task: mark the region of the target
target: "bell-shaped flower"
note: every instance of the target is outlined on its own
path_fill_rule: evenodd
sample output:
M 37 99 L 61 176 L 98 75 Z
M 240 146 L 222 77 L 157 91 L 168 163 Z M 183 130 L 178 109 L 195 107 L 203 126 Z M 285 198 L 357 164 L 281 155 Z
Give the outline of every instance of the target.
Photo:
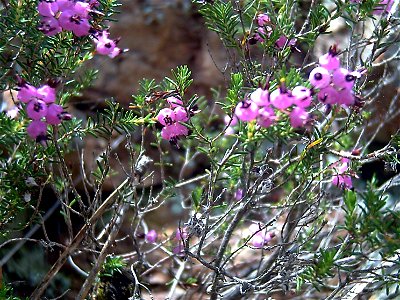
M 244 100 L 240 102 L 239 102 L 235 109 L 235 114 L 238 119 L 244 121 L 251 121 L 257 118 L 259 108 L 255 102 L 248 100 Z
M 41 121 L 32 121 L 28 126 L 26 130 L 27 130 L 28 135 L 33 139 L 38 140 L 38 138 L 40 139 L 44 139 L 46 138 L 47 130 L 47 124 Z
M 340 67 L 340 61 L 338 57 L 337 56 L 337 51 L 336 46 L 332 46 L 327 53 L 323 55 L 319 58 L 319 62 L 320 66 L 328 70 L 334 70 Z
M 266 128 L 272 125 L 274 122 L 276 118 L 274 110 L 270 107 L 267 107 L 267 106 L 260 109 L 259 112 L 257 119 L 257 123 L 262 127 Z
M 122 53 L 121 49 L 117 47 L 118 40 L 113 40 L 109 39 L 109 33 L 108 31 L 105 31 L 101 32 L 96 35 L 94 40 L 96 44 L 96 52 L 102 55 L 107 55 L 111 58 L 113 58 Z
M 28 117 L 34 120 L 39 120 L 47 115 L 47 109 L 48 111 L 47 105 L 45 102 L 36 98 L 34 98 L 28 103 L 26 109 Z
M 250 94 L 250 99 L 259 106 L 264 106 L 269 105 L 269 95 L 268 90 L 265 90 L 261 88 L 257 88 L 255 91 Z
M 167 98 L 166 99 L 166 100 L 170 105 L 173 109 L 174 108 L 179 106 L 183 106 L 183 101 L 180 99 L 176 97 L 172 96 L 171 96 Z
M 322 67 L 315 67 L 311 72 L 309 76 L 309 80 L 313 87 L 318 88 L 324 88 L 328 86 L 330 84 L 331 80 L 331 76 L 329 72 L 326 68 Z
M 292 91 L 293 100 L 293 104 L 294 104 L 299 107 L 304 108 L 306 108 L 310 106 L 312 99 L 311 94 L 311 90 L 303 86 L 296 86 Z
M 283 87 L 283 84 L 282 86 L 275 90 L 270 94 L 270 103 L 275 107 L 281 110 L 285 109 L 289 107 L 293 104 L 293 98 L 290 92 Z
M 189 120 L 189 119 L 188 115 L 184 107 L 180 106 L 174 108 L 175 120 L 177 122 L 184 122 Z
M 338 88 L 351 89 L 353 88 L 356 79 L 360 77 L 362 73 L 358 72 L 351 72 L 344 68 L 338 68 L 333 72 L 332 79 L 333 84 Z
M 149 231 L 148 231 L 145 236 L 145 241 L 148 243 L 155 243 L 157 239 L 157 233 L 154 229 Z
M 317 96 L 319 101 L 325 104 L 334 104 L 338 103 L 339 99 L 339 92 L 331 85 L 324 88 L 319 91 Z
M 291 111 L 290 116 L 290 122 L 292 127 L 296 128 L 304 126 L 309 119 L 309 114 L 307 111 L 300 107 L 296 107 Z
M 172 109 L 168 108 L 164 108 L 162 109 L 161 109 L 156 118 L 162 125 L 167 126 L 171 125 L 176 121 L 175 117 L 175 113 Z

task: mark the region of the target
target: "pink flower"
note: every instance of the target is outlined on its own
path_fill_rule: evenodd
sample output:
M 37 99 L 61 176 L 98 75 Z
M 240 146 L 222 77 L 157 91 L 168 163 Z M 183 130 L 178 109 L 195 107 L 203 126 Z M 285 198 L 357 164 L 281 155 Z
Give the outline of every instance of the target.
M 233 126 L 237 125 L 238 121 L 237 117 L 234 114 L 231 118 L 229 115 L 225 115 L 224 120 L 225 125 L 228 125 Z
M 71 9 L 69 9 L 63 10 L 59 18 L 59 23 L 63 29 L 70 31 L 71 31 L 78 37 L 80 37 L 88 35 L 91 27 L 88 20 L 85 16 L 85 14 L 82 14 L 80 9 L 76 10 L 75 11 L 75 7 Z
M 293 104 L 293 100 L 294 100 L 292 96 L 286 89 L 283 85 L 282 86 L 275 90 L 270 94 L 270 101 L 273 106 L 281 110 L 285 109 L 289 107 Z
M 324 88 L 328 86 L 330 84 L 331 78 L 329 71 L 325 68 L 323 67 L 315 67 L 311 72 L 309 76 L 309 80 L 312 85 L 316 88 Z
M 243 121 L 250 121 L 255 120 L 258 114 L 258 106 L 252 101 L 248 100 L 244 100 L 240 102 L 239 102 L 235 109 L 235 114 L 237 118 Z
M 339 100 L 339 94 L 337 90 L 332 86 L 328 86 L 320 90 L 317 96 L 319 101 L 325 104 L 336 104 Z
M 177 255 L 179 255 L 183 254 L 184 250 L 184 245 L 183 247 L 182 243 L 180 243 L 175 247 L 173 248 L 172 252 Z
M 56 90 L 48 85 L 44 85 L 37 89 L 37 93 L 39 94 L 38 98 L 39 98 L 48 104 L 54 103 L 56 99 Z
M 178 121 L 183 122 L 188 121 L 189 119 L 188 115 L 184 107 L 180 106 L 174 108 L 175 120 L 175 121 L 180 122 Z
M 183 106 L 183 101 L 175 97 L 171 96 L 166 99 L 166 100 L 170 105 L 173 109 L 174 108 L 178 106 Z
M 41 16 L 46 17 L 55 17 L 55 16 L 59 10 L 58 3 L 56 2 L 54 2 L 40 1 L 38 5 L 38 11 Z
M 361 77 L 361 73 L 359 72 L 351 72 L 344 68 L 337 68 L 333 73 L 332 77 L 332 81 L 335 86 L 339 88 L 352 89 L 357 78 Z
M 338 92 L 338 101 L 337 103 L 348 106 L 354 105 L 355 101 L 355 97 L 352 90 L 347 89 L 343 89 Z
M 188 128 L 183 125 L 179 123 L 173 123 L 172 125 L 168 125 L 162 128 L 161 135 L 163 139 L 169 140 L 173 140 L 181 136 L 185 136 L 188 135 Z
M 343 189 L 349 189 L 353 187 L 352 182 L 351 176 L 344 173 L 348 172 L 350 160 L 346 158 L 342 158 L 341 160 L 334 164 L 334 168 L 337 174 L 333 176 L 332 180 L 332 184 L 337 186 Z
M 17 96 L 17 99 L 25 103 L 27 103 L 34 99 L 38 99 L 48 104 L 54 102 L 56 98 L 56 93 L 55 89 L 47 85 L 42 86 L 38 89 L 30 85 L 23 80 L 20 80 L 22 81 L 18 83 L 20 89 Z
M 32 121 L 28 126 L 26 130 L 27 130 L 28 135 L 33 139 L 38 140 L 36 141 L 44 140 L 46 139 L 47 129 L 47 124 L 41 121 Z
M 152 243 L 156 242 L 157 238 L 157 232 L 153 229 L 154 230 L 150 230 L 145 236 L 145 241 L 148 243 Z
M 172 125 L 175 121 L 175 113 L 172 109 L 168 108 L 163 108 L 158 114 L 156 118 L 161 124 L 165 126 Z
M 259 106 L 265 106 L 269 104 L 269 95 L 268 90 L 265 90 L 261 88 L 257 88 L 255 91 L 250 94 L 250 99 Z
M 28 117 L 34 120 L 39 120 L 47 115 L 47 104 L 43 101 L 36 98 L 35 98 L 29 102 L 26 108 L 27 113 Z
M 304 126 L 308 120 L 309 119 L 309 115 L 307 111 L 300 107 L 295 107 L 290 114 L 290 122 L 293 128 L 294 127 L 295 128 Z
M 62 28 L 59 23 L 58 20 L 52 17 L 43 17 L 38 27 L 38 30 L 42 32 L 44 34 L 48 36 L 52 36 L 57 34 L 62 31 Z
M 312 100 L 311 95 L 311 90 L 303 86 L 297 86 L 292 90 L 293 102 L 297 107 L 305 108 L 309 106 L 310 106 Z
M 269 16 L 265 13 L 261 14 L 260 13 L 257 17 L 257 22 L 258 26 L 262 27 L 263 26 L 270 23 L 271 21 Z
M 56 104 L 52 104 L 48 106 L 46 118 L 46 122 L 51 125 L 57 125 L 61 123 L 63 119 L 63 115 L 64 111 L 62 107 L 62 106 Z
M 288 40 L 288 39 L 285 35 L 281 35 L 275 43 L 278 48 L 282 49 L 286 46 L 295 46 L 297 39 L 293 39 L 295 38 Z
M 109 32 L 105 30 L 103 32 L 99 32 L 95 38 L 96 48 L 97 53 L 104 55 L 108 55 L 111 59 L 122 53 L 121 49 L 117 47 L 118 40 L 113 40 L 109 39 Z
M 258 248 L 263 248 L 266 244 L 270 242 L 275 235 L 275 233 L 273 232 L 267 232 L 266 229 L 260 230 L 260 226 L 257 224 L 251 224 L 249 228 L 250 231 L 253 235 L 250 241 L 253 247 Z
M 329 52 L 323 55 L 319 58 L 319 62 L 320 66 L 328 70 L 334 70 L 340 67 L 340 61 L 338 57 L 337 56 L 337 50 L 335 45 L 331 47 L 330 46 Z
M 258 115 L 257 122 L 260 126 L 266 128 L 272 125 L 276 118 L 274 110 L 270 107 L 266 107 L 268 106 L 261 108 Z

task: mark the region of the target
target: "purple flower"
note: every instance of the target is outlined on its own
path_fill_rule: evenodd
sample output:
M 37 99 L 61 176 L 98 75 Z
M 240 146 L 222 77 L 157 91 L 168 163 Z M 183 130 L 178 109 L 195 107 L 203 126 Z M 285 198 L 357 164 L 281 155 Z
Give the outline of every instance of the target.
M 229 115 L 225 115 L 224 120 L 225 125 L 228 125 L 233 126 L 237 125 L 238 121 L 237 117 L 234 114 L 231 118 Z
M 113 40 L 109 39 L 109 35 L 110 33 L 108 31 L 104 30 L 103 32 L 98 33 L 94 40 L 96 44 L 96 52 L 102 55 L 107 55 L 111 58 L 113 58 L 122 53 L 121 49 L 117 47 L 117 44 L 118 40 Z
M 28 126 L 26 130 L 27 130 L 28 135 L 33 139 L 38 140 L 36 141 L 41 141 L 46 139 L 47 129 L 47 124 L 41 121 L 32 121 Z
M 39 120 L 47 115 L 47 104 L 43 101 L 36 98 L 34 98 L 34 99 L 30 101 L 26 107 L 26 109 L 28 117 L 34 120 Z
M 75 7 L 71 8 L 73 9 L 69 9 L 63 10 L 59 18 L 59 23 L 63 29 L 70 31 L 71 31 L 78 37 L 80 37 L 88 35 L 91 27 L 88 20 L 85 16 L 85 14 L 81 14 L 81 10 L 75 10 Z
M 263 248 L 266 244 L 270 242 L 275 235 L 275 233 L 273 232 L 267 232 L 266 229 L 260 230 L 260 226 L 257 224 L 251 224 L 249 228 L 250 231 L 253 235 L 250 240 L 250 242 L 254 248 Z
M 177 232 L 176 230 L 175 238 L 176 240 L 181 241 L 182 239 L 186 239 L 188 236 L 188 231 L 187 227 L 182 227 L 184 228 L 178 228 Z
M 27 103 L 34 99 L 38 99 L 48 104 L 54 102 L 56 98 L 56 93 L 55 89 L 47 85 L 42 86 L 38 89 L 30 85 L 24 81 L 23 80 L 18 84 L 19 86 L 19 91 L 17 97 L 17 99 L 25 103 Z
M 259 108 L 258 107 L 253 101 L 248 100 L 244 100 L 240 102 L 239 102 L 235 109 L 235 114 L 237 118 L 243 121 L 251 121 L 257 118 Z
M 337 103 L 347 106 L 349 106 L 354 105 L 355 101 L 355 97 L 352 90 L 347 89 L 343 89 L 338 92 L 338 101 Z
M 150 230 L 145 236 L 145 241 L 148 243 L 152 243 L 156 242 L 157 238 L 157 232 L 153 229 L 154 230 Z
M 183 101 L 175 97 L 171 96 L 171 97 L 166 98 L 166 100 L 170 105 L 173 109 L 174 108 L 178 106 L 183 106 Z
M 235 201 L 236 200 L 241 200 L 243 196 L 243 190 L 240 188 L 236 190 L 234 194 Z
M 329 71 L 325 68 L 321 67 L 315 67 L 311 72 L 309 76 L 309 80 L 312 85 L 316 88 L 322 88 L 326 87 L 330 84 L 331 78 Z
M 38 11 L 41 16 L 46 17 L 55 17 L 57 13 L 59 10 L 58 3 L 56 2 L 40 1 L 38 5 Z

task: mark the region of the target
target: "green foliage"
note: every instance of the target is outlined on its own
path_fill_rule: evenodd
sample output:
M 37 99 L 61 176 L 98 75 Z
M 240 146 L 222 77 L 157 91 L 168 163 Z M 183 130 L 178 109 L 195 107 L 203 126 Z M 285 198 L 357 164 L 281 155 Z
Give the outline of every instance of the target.
M 206 21 L 206 24 L 209 29 L 218 33 L 225 46 L 229 48 L 238 48 L 238 43 L 236 39 L 236 35 L 238 31 L 239 21 L 239 17 L 235 12 L 232 5 L 232 1 L 216 1 L 210 5 L 209 3 L 203 4 L 199 11 L 204 17 Z
M 121 273 L 123 268 L 126 267 L 126 263 L 124 262 L 122 257 L 109 255 L 106 259 L 104 263 L 101 271 L 99 275 L 99 277 L 113 277 L 115 272 L 120 273 Z

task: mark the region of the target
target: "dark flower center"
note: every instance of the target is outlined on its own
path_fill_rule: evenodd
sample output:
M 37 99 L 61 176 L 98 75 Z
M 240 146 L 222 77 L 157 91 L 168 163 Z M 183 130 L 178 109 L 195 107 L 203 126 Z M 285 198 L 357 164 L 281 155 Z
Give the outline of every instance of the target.
M 41 104 L 38 102 L 36 102 L 33 107 L 33 110 L 38 113 L 42 110 L 43 110 L 43 108 L 42 104 Z
M 323 77 L 321 73 L 316 73 L 314 76 L 315 79 L 317 80 L 321 80 Z
M 242 101 L 242 108 L 246 109 L 250 107 L 251 105 L 251 103 L 247 101 Z
M 173 121 L 171 117 L 167 116 L 165 117 L 164 118 L 164 122 L 169 125 L 172 125 L 173 123 Z

